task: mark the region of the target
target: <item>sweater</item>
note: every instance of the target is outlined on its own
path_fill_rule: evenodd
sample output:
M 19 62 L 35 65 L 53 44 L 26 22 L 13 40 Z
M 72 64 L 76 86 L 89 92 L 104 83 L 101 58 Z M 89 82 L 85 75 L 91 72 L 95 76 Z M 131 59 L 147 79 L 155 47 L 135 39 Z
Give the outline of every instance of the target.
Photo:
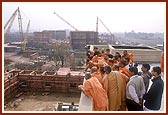
M 131 92 L 133 91 L 129 91 L 129 89 L 130 85 L 134 87 L 135 89 L 136 94 L 134 94 L 138 96 L 137 97 L 138 99 L 142 98 L 145 92 L 145 88 L 144 84 L 143 79 L 141 76 L 135 75 L 131 77 L 130 80 L 127 85 L 126 92 L 126 98 L 132 100 L 134 100 L 135 101 L 133 97 L 131 96 L 130 92 Z

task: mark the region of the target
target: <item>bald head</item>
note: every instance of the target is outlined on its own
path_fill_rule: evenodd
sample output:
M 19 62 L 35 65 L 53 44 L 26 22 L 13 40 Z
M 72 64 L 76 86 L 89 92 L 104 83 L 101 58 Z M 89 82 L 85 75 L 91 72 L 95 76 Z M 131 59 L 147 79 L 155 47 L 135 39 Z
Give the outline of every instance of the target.
M 91 69 L 91 73 L 97 72 L 98 68 L 95 66 L 94 65 Z
M 91 78 L 91 73 L 90 72 L 86 72 L 85 74 L 85 78 L 86 80 L 90 78 Z

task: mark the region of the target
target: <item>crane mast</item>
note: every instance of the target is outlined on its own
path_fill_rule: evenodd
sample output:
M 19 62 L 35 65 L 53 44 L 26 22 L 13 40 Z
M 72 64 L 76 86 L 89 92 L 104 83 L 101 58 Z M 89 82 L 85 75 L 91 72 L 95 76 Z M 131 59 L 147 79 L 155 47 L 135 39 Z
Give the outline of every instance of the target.
M 65 22 L 74 29 L 76 30 L 74 31 L 78 31 L 78 29 L 77 29 L 67 21 L 60 16 L 56 13 L 55 12 L 53 13 L 59 17 L 59 18 Z
M 22 51 L 25 51 L 26 49 L 26 45 L 28 33 L 30 25 L 30 20 L 29 20 L 26 31 L 24 39 L 22 43 Z

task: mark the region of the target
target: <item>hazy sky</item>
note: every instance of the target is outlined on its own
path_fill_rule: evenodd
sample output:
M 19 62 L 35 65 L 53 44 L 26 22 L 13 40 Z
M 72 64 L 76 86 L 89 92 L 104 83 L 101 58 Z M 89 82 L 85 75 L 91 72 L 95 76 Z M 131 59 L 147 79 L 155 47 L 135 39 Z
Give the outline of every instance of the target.
M 129 32 L 133 30 L 136 32 L 165 32 L 166 16 L 166 2 L 139 2 L 141 3 L 135 2 L 110 2 L 98 3 L 100 2 L 84 3 L 75 3 L 69 2 L 65 3 L 51 2 L 14 2 L 3 2 L 2 5 L 3 26 L 7 21 L 15 10 L 19 7 L 21 12 L 22 18 L 23 28 L 25 32 L 27 25 L 29 19 L 30 21 L 30 31 L 55 30 L 62 30 L 66 29 L 75 30 L 56 15 L 55 16 L 54 11 L 76 28 L 81 31 L 96 31 L 96 21 L 97 15 L 101 19 L 111 32 Z M 108 32 L 99 20 L 98 29 L 99 32 Z M 16 18 L 12 27 L 11 30 L 18 30 L 18 22 L 17 18 Z

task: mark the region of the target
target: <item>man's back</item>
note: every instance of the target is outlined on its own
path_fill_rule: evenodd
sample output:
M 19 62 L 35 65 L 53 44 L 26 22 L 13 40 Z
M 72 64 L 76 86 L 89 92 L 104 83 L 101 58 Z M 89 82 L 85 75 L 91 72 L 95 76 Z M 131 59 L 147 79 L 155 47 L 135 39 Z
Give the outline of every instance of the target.
M 90 79 L 86 80 L 84 84 L 83 83 L 84 92 L 88 97 L 92 98 L 93 102 L 93 110 L 100 110 L 98 111 L 103 110 L 105 111 L 106 109 L 107 111 L 108 101 L 107 95 L 101 84 L 96 77 L 91 77 Z
M 107 93 L 109 98 L 109 110 L 116 110 L 116 111 L 121 109 L 122 101 L 125 101 L 125 96 L 124 81 L 122 77 L 121 78 L 121 73 L 117 71 L 112 71 L 112 72 L 103 78 L 103 86 Z

